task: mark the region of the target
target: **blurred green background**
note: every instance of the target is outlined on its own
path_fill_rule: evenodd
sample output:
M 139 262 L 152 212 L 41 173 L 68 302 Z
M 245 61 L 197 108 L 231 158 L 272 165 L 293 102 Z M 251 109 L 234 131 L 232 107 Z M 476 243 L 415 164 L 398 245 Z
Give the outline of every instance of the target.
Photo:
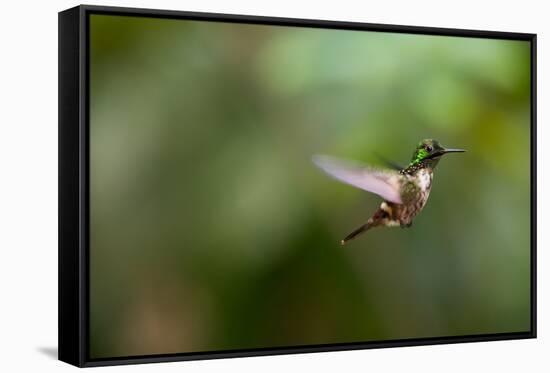
M 219 23 L 92 14 L 90 60 L 91 93 L 90 106 L 91 163 L 90 338 L 92 358 L 133 355 L 286 346 L 525 331 L 530 329 L 530 46 L 528 42 L 484 39 Z M 374 229 L 343 248 L 338 241 L 372 214 L 381 201 L 379 197 L 332 180 L 311 164 L 311 156 L 317 152 L 379 165 L 377 154 L 405 164 L 422 138 L 437 138 L 444 146 L 465 148 L 469 152 L 445 157 L 438 166 L 430 199 L 411 229 Z

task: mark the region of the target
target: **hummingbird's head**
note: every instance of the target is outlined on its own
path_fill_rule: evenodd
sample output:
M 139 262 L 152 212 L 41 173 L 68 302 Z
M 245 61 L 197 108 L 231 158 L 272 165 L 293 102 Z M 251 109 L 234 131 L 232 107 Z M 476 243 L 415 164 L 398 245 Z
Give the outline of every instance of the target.
M 437 140 L 431 139 L 424 139 L 419 143 L 414 152 L 410 165 L 413 166 L 418 164 L 422 164 L 428 167 L 434 168 L 437 164 L 442 156 L 449 153 L 456 152 L 466 152 L 462 149 L 453 149 L 443 148 Z

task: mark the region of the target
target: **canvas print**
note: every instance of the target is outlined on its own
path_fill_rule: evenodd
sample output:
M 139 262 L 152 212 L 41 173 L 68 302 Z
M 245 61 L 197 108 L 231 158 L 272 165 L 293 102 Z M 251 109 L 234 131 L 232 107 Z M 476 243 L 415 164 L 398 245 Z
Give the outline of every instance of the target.
M 531 235 L 531 140 L 531 47 L 528 41 L 484 38 L 205 21 L 108 14 L 89 15 L 89 355 L 91 359 L 392 341 L 523 332 L 531 330 Z

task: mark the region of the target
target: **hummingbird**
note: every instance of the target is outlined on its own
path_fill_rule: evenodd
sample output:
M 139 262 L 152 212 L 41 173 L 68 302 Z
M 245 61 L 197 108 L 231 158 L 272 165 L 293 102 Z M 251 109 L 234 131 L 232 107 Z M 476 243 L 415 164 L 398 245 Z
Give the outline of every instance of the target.
M 410 163 L 405 168 L 391 169 L 380 169 L 362 165 L 353 161 L 343 160 L 329 156 L 317 155 L 313 157 L 313 163 L 332 177 L 340 181 L 378 195 L 384 199 L 380 206 L 365 223 L 354 230 L 341 241 L 342 246 L 359 235 L 374 227 L 392 227 L 399 226 L 403 228 L 411 227 L 414 218 L 425 206 L 431 190 L 434 170 L 443 155 L 458 152 L 465 152 L 464 149 L 445 148 L 435 139 L 424 139 L 416 146 Z

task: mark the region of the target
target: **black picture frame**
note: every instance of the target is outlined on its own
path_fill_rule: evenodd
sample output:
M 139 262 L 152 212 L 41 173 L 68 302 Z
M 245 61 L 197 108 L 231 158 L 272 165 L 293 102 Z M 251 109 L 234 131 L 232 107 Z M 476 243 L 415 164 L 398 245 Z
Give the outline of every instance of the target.
M 81 367 L 222 358 L 377 348 L 520 339 L 536 337 L 536 102 L 536 34 L 375 24 L 333 21 L 234 15 L 82 5 L 59 12 L 59 245 L 58 253 L 59 267 L 59 360 Z M 398 33 L 438 35 L 517 40 L 529 41 L 531 48 L 531 252 L 531 329 L 527 332 L 412 339 L 375 342 L 332 344 L 276 348 L 263 348 L 248 350 L 234 350 L 142 356 L 127 356 L 118 358 L 90 359 L 88 351 L 89 319 L 89 267 L 88 239 L 89 189 L 89 39 L 88 18 L 92 14 L 128 15 L 148 17 L 271 25 L 353 30 L 380 31 Z

